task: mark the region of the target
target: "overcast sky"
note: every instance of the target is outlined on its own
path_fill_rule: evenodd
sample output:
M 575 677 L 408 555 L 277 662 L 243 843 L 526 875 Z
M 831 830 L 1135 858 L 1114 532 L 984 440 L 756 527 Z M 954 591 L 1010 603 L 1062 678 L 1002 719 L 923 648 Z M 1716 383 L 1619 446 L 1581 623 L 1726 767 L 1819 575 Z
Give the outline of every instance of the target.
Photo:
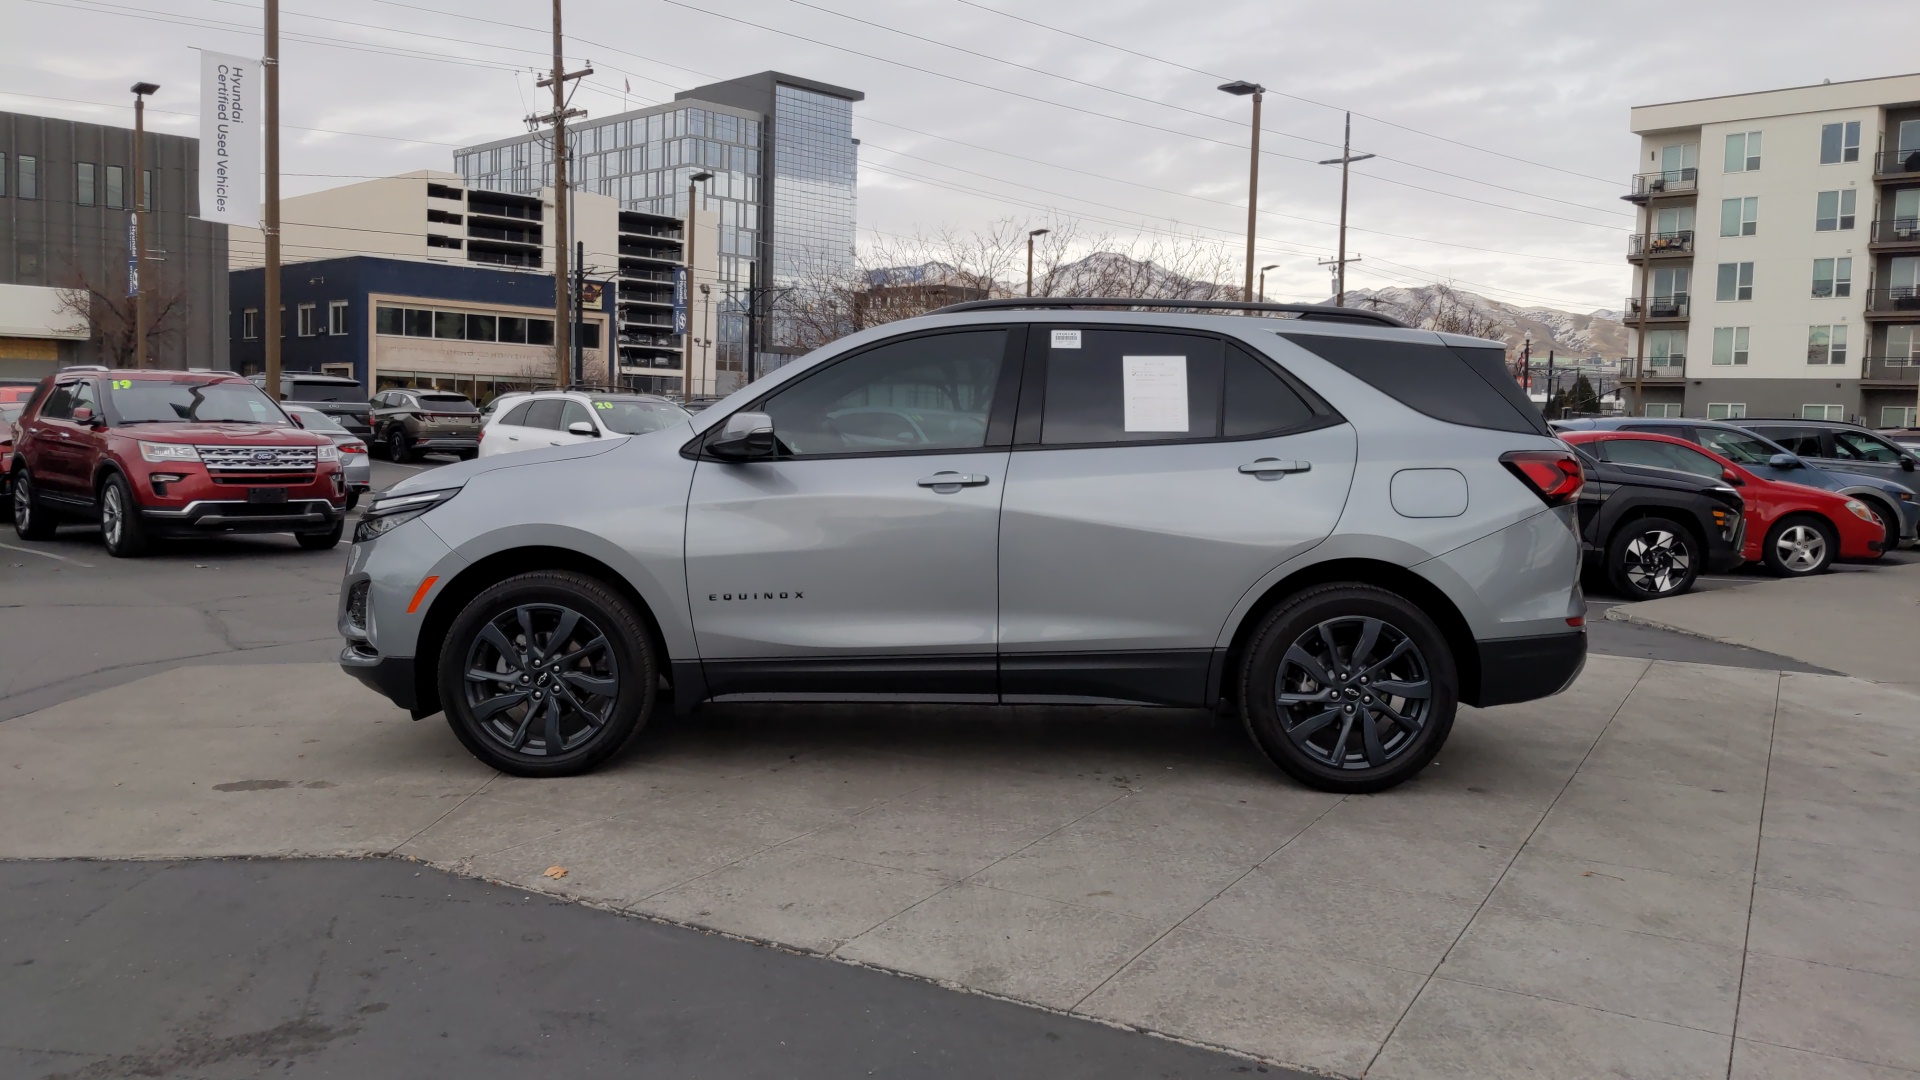
M 972 228 L 1002 218 L 1071 217 L 1095 233 L 1171 232 L 1240 249 L 1245 229 L 1247 102 L 1213 89 L 1227 77 L 1266 85 L 1259 238 L 1270 299 L 1323 300 L 1338 211 L 1338 170 L 1311 163 L 1338 154 L 1343 109 L 1354 110 L 1354 151 L 1381 155 L 1353 168 L 1349 287 L 1449 281 L 1500 300 L 1573 309 L 1618 308 L 1629 286 L 1623 246 L 1634 219 L 1620 196 L 1635 165 L 1628 106 L 1920 70 L 1909 34 L 1866 32 L 1913 25 L 1911 0 L 1855 0 L 1843 6 L 1792 2 L 1474 3 L 1107 0 L 567 0 L 568 55 L 598 69 L 574 101 L 595 116 L 637 107 L 668 99 L 676 89 L 773 68 L 865 91 L 854 117 L 861 148 L 859 227 L 897 235 Z M 283 0 L 283 166 L 288 194 L 419 168 L 450 169 L 453 147 L 519 133 L 537 102 L 530 72 L 550 55 L 547 0 Z M 140 78 L 162 84 L 148 119 L 156 129 L 196 135 L 196 47 L 258 55 L 259 0 L 0 0 L 0 108 L 130 125 L 126 88 Z

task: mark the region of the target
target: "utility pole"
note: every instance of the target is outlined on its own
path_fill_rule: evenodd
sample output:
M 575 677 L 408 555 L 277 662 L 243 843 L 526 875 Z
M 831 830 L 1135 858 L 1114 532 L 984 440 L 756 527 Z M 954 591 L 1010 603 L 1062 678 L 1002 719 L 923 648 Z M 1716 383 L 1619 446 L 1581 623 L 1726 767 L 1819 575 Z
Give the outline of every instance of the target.
M 1261 109 L 1265 87 L 1255 83 L 1240 80 L 1218 86 L 1219 90 L 1237 96 L 1252 96 L 1250 167 L 1248 202 L 1248 219 L 1242 300 L 1246 300 L 1253 295 L 1254 286 L 1259 160 L 1259 143 L 1261 127 Z
M 1345 266 L 1349 263 L 1357 263 L 1364 260 L 1359 256 L 1348 257 L 1343 254 L 1334 260 L 1319 260 L 1318 265 L 1329 268 L 1331 275 L 1330 285 L 1333 289 L 1337 306 L 1344 306 L 1344 278 Z
M 1351 151 L 1351 112 L 1345 118 L 1345 134 L 1343 138 L 1343 155 L 1339 158 L 1320 161 L 1322 165 L 1341 164 L 1341 191 L 1338 236 L 1338 253 L 1335 261 L 1336 273 L 1335 306 L 1344 306 L 1345 274 L 1347 261 L 1346 245 L 1349 175 L 1351 163 L 1374 158 L 1374 154 L 1353 155 Z
M 1547 405 L 1550 410 L 1553 406 L 1553 401 L 1555 390 L 1555 350 L 1550 349 L 1546 372 L 1547 386 L 1546 390 L 1547 398 Z
M 263 59 L 265 123 L 264 140 L 265 202 L 263 227 L 264 253 L 263 279 L 264 353 L 264 389 L 275 402 L 281 399 L 281 337 L 283 326 L 281 311 L 281 227 L 279 137 L 279 82 L 278 59 L 279 9 L 278 0 L 265 0 L 264 45 Z
M 1531 336 L 1529 332 L 1526 336 L 1523 346 L 1522 371 L 1522 386 L 1530 392 L 1531 388 Z
M 552 67 L 550 76 L 537 81 L 537 86 L 553 88 L 553 111 L 547 115 L 527 118 L 530 124 L 550 123 L 552 127 L 552 159 L 554 168 L 555 218 L 552 241 L 555 263 L 553 275 L 555 293 L 554 312 L 555 377 L 557 386 L 568 386 L 570 364 L 567 341 L 562 335 L 562 328 L 570 325 L 568 292 L 569 226 L 567 207 L 568 181 L 567 170 L 566 120 L 586 115 L 585 110 L 567 108 L 565 83 L 594 73 L 591 66 L 572 73 L 566 73 L 563 54 L 562 0 L 552 0 Z
M 132 159 L 135 187 L 133 206 L 133 241 L 130 261 L 129 288 L 135 302 L 135 336 L 133 366 L 140 369 L 148 366 L 146 297 L 140 281 L 146 256 L 145 227 L 149 194 L 145 181 L 144 154 L 144 96 L 158 92 L 159 86 L 141 81 L 130 88 L 135 97 L 135 130 Z

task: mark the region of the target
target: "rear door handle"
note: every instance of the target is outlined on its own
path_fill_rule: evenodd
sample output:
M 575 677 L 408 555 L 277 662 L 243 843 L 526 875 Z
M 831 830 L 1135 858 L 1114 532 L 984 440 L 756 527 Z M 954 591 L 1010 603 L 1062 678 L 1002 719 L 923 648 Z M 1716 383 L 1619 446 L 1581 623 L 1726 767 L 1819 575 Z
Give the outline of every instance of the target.
M 1263 458 L 1240 466 L 1238 471 L 1245 474 L 1252 474 L 1264 481 L 1278 480 L 1282 474 L 1308 472 L 1311 468 L 1311 463 L 1303 460 L 1283 460 L 1271 458 Z
M 917 482 L 918 486 L 930 488 L 937 493 L 948 494 L 956 492 L 962 487 L 986 485 L 990 479 L 987 475 L 969 474 L 947 471 L 921 478 Z

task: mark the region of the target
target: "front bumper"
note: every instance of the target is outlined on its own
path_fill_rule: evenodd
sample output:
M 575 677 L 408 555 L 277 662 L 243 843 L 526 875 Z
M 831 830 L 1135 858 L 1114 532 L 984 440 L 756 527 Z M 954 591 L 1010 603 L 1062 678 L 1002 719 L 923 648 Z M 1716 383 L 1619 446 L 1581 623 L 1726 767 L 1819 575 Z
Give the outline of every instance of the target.
M 1471 697 L 1463 691 L 1462 702 L 1478 708 L 1528 701 L 1551 696 L 1565 690 L 1583 670 L 1588 648 L 1587 633 L 1582 629 L 1566 633 L 1481 641 L 1477 642 L 1479 678 Z
M 181 508 L 141 508 L 142 517 L 149 530 L 160 536 L 182 536 L 216 533 L 326 532 L 338 525 L 346 514 L 344 508 L 324 499 L 294 499 L 284 503 L 250 503 L 244 500 L 196 500 Z
M 418 715 L 418 697 L 414 658 L 382 656 L 363 643 L 354 642 L 347 645 L 340 655 L 339 661 L 343 670 L 400 707 Z

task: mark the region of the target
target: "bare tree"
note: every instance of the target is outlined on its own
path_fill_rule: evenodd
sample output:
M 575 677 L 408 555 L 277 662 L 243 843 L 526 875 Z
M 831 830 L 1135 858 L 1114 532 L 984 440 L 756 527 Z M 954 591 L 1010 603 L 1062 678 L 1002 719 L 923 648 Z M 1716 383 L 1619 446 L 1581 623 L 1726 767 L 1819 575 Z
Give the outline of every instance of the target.
M 96 280 L 83 269 L 72 268 L 60 282 L 61 296 L 59 311 L 92 330 L 92 341 L 98 344 L 102 362 L 111 367 L 144 367 L 134 356 L 136 342 L 135 299 L 126 295 L 123 287 L 109 286 Z M 191 309 L 189 293 L 171 276 L 151 268 L 142 273 L 142 287 L 145 292 L 149 360 L 159 353 L 163 345 L 184 337 Z

